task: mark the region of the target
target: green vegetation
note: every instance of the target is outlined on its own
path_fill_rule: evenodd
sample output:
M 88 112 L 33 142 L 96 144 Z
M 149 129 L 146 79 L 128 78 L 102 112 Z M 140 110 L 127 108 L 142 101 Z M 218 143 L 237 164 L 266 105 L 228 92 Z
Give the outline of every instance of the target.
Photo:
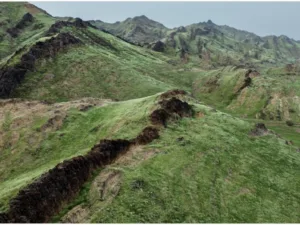
M 1 60 L 15 52 L 17 50 L 25 46 L 26 45 L 30 45 L 38 39 L 43 36 L 44 32 L 55 22 L 54 18 L 47 14 L 42 10 L 28 3 L 22 2 L 24 3 L 2 2 L 0 5 L 0 12 L 1 10 L 0 21 L 1 24 L 0 29 L 0 58 Z M 13 39 L 7 30 L 16 26 L 16 25 L 22 18 L 28 12 L 32 14 L 34 18 L 34 21 L 23 28 L 19 32 L 18 36 Z
M 18 134 L 19 138 L 12 144 L 13 137 L 6 137 L 6 141 L 12 143 L 5 148 L 1 150 L 0 160 L 1 162 L 0 173 L 0 196 L 1 210 L 5 210 L 9 199 L 16 194 L 19 189 L 32 181 L 32 180 L 64 160 L 87 152 L 102 139 L 126 138 L 127 139 L 134 138 L 145 126 L 148 122 L 147 117 L 152 106 L 156 96 L 152 96 L 145 98 L 115 103 L 109 103 L 105 106 L 101 107 L 95 107 L 85 112 L 82 112 L 76 109 L 71 109 L 63 121 L 63 125 L 58 129 L 54 128 L 47 132 L 43 127 L 47 124 L 51 126 L 50 118 L 44 118 L 36 117 L 29 125 L 23 126 L 23 128 L 18 127 L 10 131 Z M 27 122 L 27 117 L 35 115 L 26 115 L 23 117 L 18 116 L 10 119 L 10 123 L 16 125 L 22 121 Z M 3 122 L 2 129 L 7 129 L 7 119 Z
M 134 42 L 146 43 L 161 39 L 165 45 L 164 52 L 156 52 L 144 47 L 131 44 L 119 38 L 89 26 L 62 25 L 51 37 L 56 37 L 60 33 L 68 33 L 80 40 L 82 44 L 72 45 L 58 50 L 56 56 L 36 59 L 33 71 L 27 71 L 25 77 L 9 97 L 26 99 L 22 101 L 15 99 L 0 101 L 0 212 L 7 210 L 9 201 L 19 190 L 62 161 L 86 153 L 102 139 L 132 139 L 149 123 L 149 114 L 156 108 L 160 93 L 175 88 L 183 89 L 191 93 L 191 97 L 184 97 L 196 110 L 195 117 L 170 122 L 160 133 L 160 138 L 145 146 L 138 146 L 114 164 L 96 171 L 74 200 L 66 204 L 63 210 L 52 218 L 52 222 L 58 222 L 76 206 L 82 206 L 89 214 L 79 216 L 78 222 L 118 223 L 151 222 L 191 222 L 285 223 L 300 222 L 299 168 L 300 164 L 300 86 L 299 65 L 295 62 L 300 55 L 300 43 L 283 36 L 258 37 L 254 34 L 225 26 L 218 26 L 210 21 L 174 29 L 170 29 L 141 15 L 112 25 L 92 20 L 94 25 Z M 56 18 L 28 3 L 0 3 L 0 70 L 18 65 L 24 54 L 28 53 L 35 43 L 47 41 L 51 36 L 44 36 L 52 24 L 59 20 L 75 21 L 71 18 Z M 116 171 L 122 175 L 115 181 L 121 187 L 117 195 L 112 195 L 107 199 L 100 199 L 94 186 L 105 171 Z M 256 122 L 266 123 L 267 128 L 275 132 L 260 137 L 248 135 Z M 14 28 L 28 11 L 34 17 L 33 21 L 20 28 L 16 37 L 10 36 L 8 29 Z M 256 68 L 259 73 L 251 75 L 250 83 L 245 80 L 245 73 L 250 69 Z M 85 110 L 84 102 L 93 106 Z
M 85 202 L 85 206 L 92 209 L 90 216 L 86 221 L 101 223 L 114 223 L 119 222 L 132 223 L 155 222 L 159 223 L 182 222 L 212 222 L 299 222 L 299 202 L 300 198 L 297 188 L 299 184 L 299 176 L 296 172 L 300 162 L 300 156 L 295 147 L 286 145 L 284 139 L 279 139 L 273 134 L 260 137 L 252 137 L 247 134 L 253 128 L 253 124 L 220 112 L 214 112 L 208 107 L 195 103 L 196 114 L 202 117 L 188 118 L 172 123 L 161 133 L 161 137 L 144 148 L 144 153 L 156 150 L 156 154 L 151 158 L 138 164 L 114 165 L 114 169 L 120 170 L 123 174 L 120 191 L 111 204 L 103 206 L 102 200 Z

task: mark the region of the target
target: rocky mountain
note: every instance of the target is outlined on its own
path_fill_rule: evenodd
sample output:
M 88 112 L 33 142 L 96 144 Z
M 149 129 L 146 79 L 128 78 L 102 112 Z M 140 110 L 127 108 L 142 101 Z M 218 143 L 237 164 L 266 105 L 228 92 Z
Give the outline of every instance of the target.
M 172 55 L 176 55 L 186 61 L 188 60 L 204 62 L 217 66 L 228 65 L 241 65 L 239 64 L 256 65 L 260 64 L 274 65 L 284 63 L 292 63 L 300 57 L 300 43 L 285 36 L 273 36 L 261 37 L 252 33 L 240 30 L 227 26 L 222 26 L 214 24 L 211 20 L 178 28 L 168 29 L 162 25 L 149 19 L 142 15 L 141 17 L 129 18 L 124 21 L 111 24 L 98 21 L 91 22 L 99 28 L 107 30 L 113 34 L 118 35 L 135 43 L 142 44 L 159 51 L 163 51 Z M 159 43 L 162 47 L 155 49 L 153 42 Z
M 103 29 L 117 36 L 123 37 L 125 39 L 134 43 L 139 44 L 150 43 L 164 38 L 166 34 L 169 29 L 160 23 L 150 19 L 143 15 L 138 17 L 128 18 L 121 22 L 112 23 L 112 24 L 97 20 L 95 21 L 88 21 L 100 29 Z

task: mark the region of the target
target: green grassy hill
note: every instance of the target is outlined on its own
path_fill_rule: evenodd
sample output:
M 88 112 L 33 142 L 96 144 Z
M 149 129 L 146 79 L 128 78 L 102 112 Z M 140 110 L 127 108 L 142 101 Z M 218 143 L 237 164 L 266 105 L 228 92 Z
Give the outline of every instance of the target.
M 0 30 L 0 60 L 14 53 L 18 49 L 31 42 L 34 41 L 43 36 L 43 32 L 45 32 L 56 20 L 44 11 L 29 3 L 0 2 L 0 25 L 1 23 Z M 27 17 L 23 18 L 28 12 L 32 17 Z
M 134 147 L 113 164 L 95 173 L 82 189 L 78 196 L 63 209 L 60 214 L 54 217 L 52 221 L 81 222 L 255 222 L 299 222 L 300 197 L 297 190 L 300 177 L 297 173 L 300 157 L 295 146 L 287 145 L 284 140 L 269 131 L 262 136 L 249 135 L 255 125 L 201 104 L 186 95 L 179 98 L 192 104 L 195 111 L 195 117 L 174 121 L 170 121 L 165 129 L 160 132 L 160 138 L 148 145 Z M 149 122 L 149 115 L 156 107 L 161 95 L 155 95 L 144 98 L 115 103 L 114 102 L 94 100 L 46 105 L 30 102 L 6 103 L 2 109 L 7 109 L 3 128 L 12 135 L 5 141 L 12 141 L 1 153 L 1 185 L 0 199 L 3 210 L 7 208 L 7 202 L 18 190 L 61 161 L 77 155 L 84 154 L 102 138 L 134 138 Z M 17 107 L 30 109 L 33 116 L 21 114 Z M 91 103 L 97 104 L 86 110 L 81 110 Z M 106 185 L 104 192 L 101 188 L 104 181 Z M 44 111 L 49 111 L 45 116 Z
M 89 223 L 187 222 L 234 223 L 294 223 L 299 222 L 300 198 L 298 187 L 300 183 L 299 169 L 300 159 L 299 151 L 300 109 L 299 43 L 284 36 L 261 37 L 226 26 L 218 26 L 210 21 L 172 29 L 166 28 L 162 25 L 143 16 L 112 24 L 95 21 L 86 22 L 78 18 L 56 18 L 28 3 L 0 3 L 0 194 L 0 222 L 4 220 L 11 200 L 24 190 L 46 172 L 65 160 L 87 154 L 95 144 L 104 139 L 123 139 L 130 140 L 138 136 L 145 127 L 151 126 L 159 129 L 159 138 L 147 144 L 134 144 L 111 164 L 94 170 L 75 197 L 63 202 L 63 208 L 54 214 L 48 222 Z M 193 116 L 183 117 L 180 112 L 184 106 L 175 104 L 179 100 L 189 103 L 193 109 Z M 141 46 L 133 43 L 154 42 L 158 39 L 162 41 L 156 46 L 164 51 L 152 51 L 153 44 Z M 153 124 L 153 118 L 159 121 L 171 117 L 164 126 Z M 176 88 L 188 91 L 187 95 L 177 91 L 165 92 Z M 255 128 L 256 123 L 265 123 L 269 131 L 261 125 Z M 174 106 L 165 102 L 170 99 L 175 101 Z M 163 111 L 163 106 L 174 113 Z
M 221 69 L 215 70 L 208 72 L 203 72 L 199 79 L 194 81 L 193 93 L 197 98 L 202 99 L 208 104 L 213 105 L 228 112 L 245 117 L 250 117 L 260 119 L 285 121 L 290 120 L 299 122 L 300 115 L 299 100 L 300 93 L 299 90 L 299 75 L 277 75 L 273 73 L 270 75 L 268 71 L 252 77 L 249 84 L 245 87 L 243 86 L 245 83 L 245 75 L 247 70 L 234 67 L 226 67 Z

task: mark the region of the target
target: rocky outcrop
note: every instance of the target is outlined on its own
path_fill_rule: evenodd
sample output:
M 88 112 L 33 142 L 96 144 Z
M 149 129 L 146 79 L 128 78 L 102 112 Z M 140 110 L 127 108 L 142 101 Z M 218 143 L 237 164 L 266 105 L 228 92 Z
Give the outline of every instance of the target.
M 7 213 L 0 214 L 0 222 L 5 223 L 43 223 L 49 221 L 51 217 L 59 212 L 63 205 L 74 197 L 79 191 L 83 184 L 87 181 L 90 176 L 92 171 L 100 167 L 113 163 L 118 157 L 126 152 L 133 145 L 149 143 L 155 139 L 159 138 L 159 127 L 148 126 L 135 138 L 131 140 L 121 140 L 123 139 L 112 140 L 102 139 L 99 144 L 95 145 L 85 156 L 78 156 L 68 160 L 63 161 L 43 175 L 35 181 L 20 191 L 15 198 L 10 201 L 9 209 Z M 185 116 L 192 116 L 192 108 L 189 104 L 174 97 L 168 100 L 165 99 L 158 104 L 170 115 Z
M 184 102 L 183 102 L 179 99 L 175 97 L 171 97 L 173 98 L 167 100 L 165 99 L 159 102 L 161 108 L 158 109 L 153 111 L 150 116 L 150 121 L 155 125 L 161 125 L 165 127 L 167 126 L 167 122 L 169 119 L 176 118 L 189 117 L 193 116 L 194 112 L 192 108 L 188 103 Z
M 81 41 L 68 33 L 60 33 L 59 35 L 43 42 L 38 42 L 30 48 L 30 50 L 22 56 L 20 62 L 13 66 L 4 66 L 0 71 L 0 98 L 10 97 L 9 96 L 14 89 L 21 83 L 25 76 L 26 72 L 34 69 L 35 64 L 36 60 L 43 58 L 49 58 L 54 56 L 60 51 L 64 49 L 68 46 L 77 44 L 81 43 Z M 23 49 L 21 49 L 14 54 L 19 54 Z M 10 61 L 6 64 L 9 65 Z
M 31 24 L 34 20 L 34 18 L 30 13 L 26 13 L 22 18 L 16 25 L 17 26 L 7 29 L 7 32 L 14 38 L 16 38 L 19 34 L 19 32 L 27 26 Z
M 252 81 L 252 78 L 259 75 L 259 73 L 255 70 L 256 71 L 249 69 L 245 74 L 245 78 L 243 83 L 241 87 L 238 90 L 236 94 L 238 94 L 245 88 L 251 85 Z
M 162 41 L 158 41 L 152 44 L 151 45 L 151 49 L 158 52 L 163 52 L 165 49 L 165 45 Z
M 256 125 L 255 123 L 255 128 L 252 130 L 251 130 L 249 134 L 252 136 L 263 136 L 269 133 L 269 132 L 264 123 L 257 123 Z
M 83 20 L 79 18 L 75 18 L 75 20 L 74 22 L 66 21 L 57 21 L 56 23 L 52 24 L 48 31 L 46 33 L 47 36 L 50 36 L 56 33 L 59 33 L 60 29 L 64 27 L 72 27 L 83 28 L 87 28 L 89 26 L 94 28 L 97 29 L 97 28 L 88 22 Z

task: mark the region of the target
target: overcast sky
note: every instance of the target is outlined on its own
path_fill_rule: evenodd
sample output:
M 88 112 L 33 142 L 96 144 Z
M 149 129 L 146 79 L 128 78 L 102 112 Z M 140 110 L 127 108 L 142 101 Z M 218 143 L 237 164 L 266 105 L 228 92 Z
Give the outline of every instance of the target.
M 286 35 L 300 41 L 300 2 L 30 2 L 45 10 L 53 16 L 64 16 L 79 17 L 85 20 L 100 20 L 111 23 L 124 20 L 129 17 L 144 15 L 151 19 L 155 20 L 170 28 L 206 21 L 210 19 L 215 23 L 219 25 L 228 25 L 235 28 L 253 32 L 261 36 L 270 35 Z

